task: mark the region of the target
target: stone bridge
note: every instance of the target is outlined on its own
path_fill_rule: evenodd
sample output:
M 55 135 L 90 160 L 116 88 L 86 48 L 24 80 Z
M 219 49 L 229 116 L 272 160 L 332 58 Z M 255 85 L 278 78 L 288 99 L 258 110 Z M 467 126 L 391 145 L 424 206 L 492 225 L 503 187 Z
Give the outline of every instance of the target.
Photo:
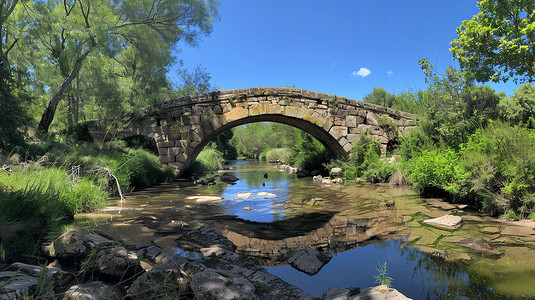
M 412 129 L 415 125 L 416 116 L 408 113 L 368 103 L 311 91 L 293 88 L 252 88 L 213 92 L 208 94 L 190 96 L 157 104 L 137 114 L 124 137 L 147 136 L 155 139 L 158 147 L 160 162 L 175 168 L 179 176 L 193 163 L 201 150 L 219 134 L 236 126 L 248 123 L 269 121 L 287 124 L 298 128 L 312 135 L 321 142 L 338 158 L 346 158 L 354 143 L 366 132 L 380 141 L 383 154 L 396 142 L 398 135 Z

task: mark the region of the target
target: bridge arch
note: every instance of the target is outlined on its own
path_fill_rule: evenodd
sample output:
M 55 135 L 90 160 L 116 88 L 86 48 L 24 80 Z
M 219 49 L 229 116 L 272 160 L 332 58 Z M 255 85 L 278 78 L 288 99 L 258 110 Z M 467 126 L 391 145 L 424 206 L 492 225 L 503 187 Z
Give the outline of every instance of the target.
M 368 103 L 316 92 L 292 88 L 252 88 L 245 89 L 213 92 L 208 94 L 191 96 L 164 102 L 137 113 L 137 115 L 124 136 L 143 135 L 156 139 L 161 164 L 168 164 L 176 169 L 179 176 L 192 164 L 199 153 L 206 145 L 219 134 L 233 127 L 248 123 L 267 121 L 288 124 L 309 133 L 321 142 L 338 158 L 346 158 L 354 143 L 367 131 L 375 138 L 381 142 L 382 151 L 386 153 L 387 145 L 400 134 L 415 127 L 415 115 Z

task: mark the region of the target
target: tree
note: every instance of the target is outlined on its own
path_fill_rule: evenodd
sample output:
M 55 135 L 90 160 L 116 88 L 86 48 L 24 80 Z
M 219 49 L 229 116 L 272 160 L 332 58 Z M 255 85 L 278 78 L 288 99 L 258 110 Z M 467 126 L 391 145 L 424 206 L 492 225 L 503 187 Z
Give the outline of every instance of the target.
M 28 97 L 21 87 L 23 83 L 15 81 L 9 58 L 11 52 L 20 39 L 15 26 L 8 26 L 16 17 L 13 12 L 19 3 L 19 0 L 1 0 L 0 3 L 0 95 L 0 107 L 2 111 L 2 118 L 0 118 L 0 149 L 9 143 L 14 144 L 20 144 L 22 140 L 21 128 L 28 119 L 27 115 L 20 104 Z
M 395 100 L 395 95 L 389 93 L 381 87 L 377 88 L 378 87 L 374 87 L 372 93 L 368 94 L 364 97 L 364 101 L 366 102 L 375 104 L 391 108 L 394 104 L 396 99 Z
M 100 62 L 113 63 L 113 73 L 126 79 L 118 84 L 130 83 L 131 91 L 130 99 L 134 101 L 166 85 L 165 69 L 173 60 L 171 52 L 180 40 L 194 46 L 199 37 L 211 31 L 213 18 L 217 16 L 217 0 L 179 0 L 140 0 L 118 1 L 94 0 L 50 0 L 30 2 L 26 4 L 32 8 L 27 10 L 31 15 L 33 22 L 29 24 L 25 41 L 26 45 L 19 48 L 22 53 L 26 49 L 35 49 L 28 58 L 28 63 L 51 93 L 50 100 L 38 126 L 40 130 L 46 132 L 54 118 L 58 104 L 66 92 L 74 97 L 73 82 L 88 65 L 88 61 L 96 62 L 100 56 L 104 57 Z
M 503 119 L 504 119 L 513 125 L 521 125 L 531 129 L 535 128 L 535 88 L 529 83 L 525 83 L 516 90 L 513 96 L 509 98 L 505 98 L 500 101 L 499 106 L 500 110 L 503 114 Z
M 453 40 L 451 50 L 455 58 L 471 78 L 481 82 L 486 82 L 490 80 L 497 82 L 501 81 L 506 82 L 510 77 L 521 76 L 513 81 L 530 82 L 535 81 L 535 4 L 533 0 L 480 0 L 477 4 L 481 11 L 470 20 L 464 21 L 457 29 L 458 39 Z

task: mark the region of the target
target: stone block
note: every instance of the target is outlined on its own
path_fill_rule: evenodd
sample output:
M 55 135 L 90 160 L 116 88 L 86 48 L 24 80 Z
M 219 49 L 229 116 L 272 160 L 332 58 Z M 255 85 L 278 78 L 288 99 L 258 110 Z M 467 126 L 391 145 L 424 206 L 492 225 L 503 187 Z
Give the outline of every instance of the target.
M 173 161 L 178 162 L 185 164 L 185 163 L 187 160 L 188 156 L 184 153 L 179 155 L 178 155 L 174 157 L 175 160 Z
M 345 137 L 348 133 L 348 131 L 347 127 L 341 126 L 332 126 L 329 131 L 329 134 L 335 138 L 337 140 L 341 138 L 341 137 Z
M 341 137 L 338 141 L 339 144 L 343 147 L 350 142 L 344 137 Z
M 194 148 L 190 146 L 191 147 L 189 147 L 185 149 L 185 154 L 188 156 L 194 155 L 192 154 L 195 152 L 195 148 Z
M 347 136 L 346 137 L 349 142 L 354 142 L 359 140 L 360 138 L 360 134 L 347 134 Z M 351 129 L 350 130 L 351 132 Z
M 171 155 L 176 156 L 182 154 L 184 152 L 184 148 L 180 147 L 174 147 L 172 148 L 168 148 L 169 150 L 169 154 L 167 155 Z
M 176 146 L 174 145 L 174 141 L 160 141 L 162 142 L 157 142 L 157 148 L 161 148 L 172 147 Z
M 266 109 L 267 113 L 270 114 L 280 114 L 282 110 L 282 106 L 279 104 L 269 104 Z
M 175 161 L 175 157 L 173 156 L 168 155 L 162 156 L 160 154 L 160 163 L 164 164 L 173 162 Z
M 245 118 L 249 116 L 249 112 L 248 109 L 241 107 L 235 107 L 230 111 L 226 113 L 221 116 L 221 125 L 225 125 L 231 122 Z
M 262 115 L 266 113 L 266 107 L 262 105 L 258 104 L 254 104 L 256 105 L 249 106 L 249 115 L 252 116 Z
M 159 146 L 158 151 L 158 155 L 161 156 L 168 156 L 170 152 L 169 149 L 171 148 L 166 147 L 162 147 L 160 148 Z
M 326 132 L 330 132 L 331 128 L 333 125 L 333 123 L 331 119 L 330 118 L 326 118 L 326 119 L 322 127 Z
M 342 148 L 347 152 L 350 152 L 353 146 L 353 144 L 351 143 L 349 143 L 347 144 Z
M 175 140 L 174 143 L 175 145 L 173 146 L 185 148 L 188 147 L 189 143 L 189 141 L 187 140 Z
M 377 118 L 375 114 L 371 112 L 367 112 L 366 117 L 366 123 L 367 125 L 371 125 L 378 126 L 379 124 L 377 120 Z

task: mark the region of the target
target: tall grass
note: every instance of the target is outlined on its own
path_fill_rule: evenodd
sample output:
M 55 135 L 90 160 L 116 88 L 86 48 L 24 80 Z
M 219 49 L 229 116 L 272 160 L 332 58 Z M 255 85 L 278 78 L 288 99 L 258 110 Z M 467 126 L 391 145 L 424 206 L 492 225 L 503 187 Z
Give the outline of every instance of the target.
M 283 161 L 288 162 L 291 160 L 294 155 L 294 152 L 289 148 L 274 148 L 272 149 L 271 149 L 265 153 L 265 159 L 268 161 L 272 161 L 279 160 Z
M 17 261 L 33 263 L 39 260 L 40 254 L 39 245 L 46 240 L 48 233 L 71 223 L 76 212 L 92 210 L 104 206 L 107 193 L 103 187 L 86 178 L 82 178 L 73 181 L 65 171 L 57 168 L 34 168 L 30 170 L 21 171 L 15 170 L 11 176 L 6 172 L 0 173 L 0 267 L 5 264 Z
M 102 145 L 87 144 L 82 147 L 70 148 L 52 151 L 50 153 L 51 159 L 57 164 L 64 166 L 79 166 L 84 174 L 92 173 L 98 176 L 98 170 L 104 167 L 110 169 L 117 178 L 122 190 L 127 193 L 137 189 L 148 187 L 157 183 L 173 181 L 175 177 L 174 170 L 168 167 L 163 168 L 159 165 L 157 156 L 143 149 L 135 149 L 127 148 L 125 142 L 113 142 Z M 112 193 L 117 193 L 117 188 L 115 182 L 110 181 L 109 188 Z
M 212 170 L 221 169 L 225 160 L 223 157 L 223 153 L 215 149 L 215 146 L 211 144 L 205 147 L 199 154 L 196 161 L 201 163 L 206 170 Z

